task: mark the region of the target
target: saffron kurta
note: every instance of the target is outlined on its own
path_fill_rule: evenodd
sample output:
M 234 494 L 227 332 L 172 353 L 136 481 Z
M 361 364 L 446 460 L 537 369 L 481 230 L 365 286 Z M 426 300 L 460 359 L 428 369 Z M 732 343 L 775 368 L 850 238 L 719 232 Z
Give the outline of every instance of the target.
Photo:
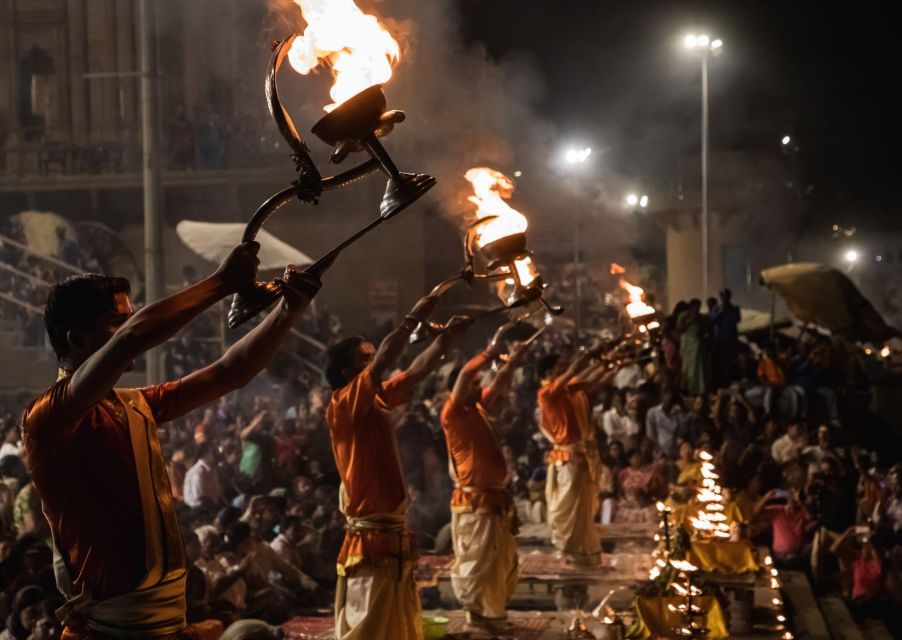
M 115 636 L 127 630 L 150 637 L 178 633 L 184 628 L 186 558 L 165 465 L 156 432 L 158 422 L 169 420 L 176 410 L 180 386 L 178 382 L 142 389 L 118 390 L 93 406 L 77 411 L 70 397 L 69 378 L 65 376 L 28 407 L 23 418 L 23 436 L 28 467 L 42 501 L 56 548 L 55 571 L 59 588 L 68 601 L 64 610 L 67 632 L 99 632 Z
M 335 460 L 341 479 L 340 506 L 348 521 L 349 527 L 337 561 L 339 580 L 336 595 L 336 639 L 341 640 L 422 639 L 419 599 L 414 580 L 416 548 L 412 535 L 404 526 L 408 502 L 398 451 L 396 436 L 388 416 L 389 410 L 406 402 L 412 385 L 403 374 L 381 384 L 374 382 L 369 369 L 365 369 L 344 387 L 334 392 L 326 413 Z
M 541 412 L 541 430 L 554 447 L 548 456 L 548 470 L 546 482 L 546 499 L 548 511 L 548 521 L 553 545 L 571 561 L 582 564 L 595 564 L 600 560 L 601 546 L 594 520 L 599 508 L 599 456 L 589 417 L 589 402 L 585 392 L 545 381 L 538 393 L 538 401 Z
M 441 421 L 448 447 L 451 471 L 456 486 L 451 500 L 452 532 L 455 560 L 451 568 L 452 587 L 470 622 L 488 622 L 506 618 L 506 604 L 517 584 L 518 570 L 517 547 L 513 529 L 513 517 L 506 491 L 507 471 L 505 460 L 490 417 L 480 403 L 469 405 L 461 403 L 452 393 L 442 410 Z

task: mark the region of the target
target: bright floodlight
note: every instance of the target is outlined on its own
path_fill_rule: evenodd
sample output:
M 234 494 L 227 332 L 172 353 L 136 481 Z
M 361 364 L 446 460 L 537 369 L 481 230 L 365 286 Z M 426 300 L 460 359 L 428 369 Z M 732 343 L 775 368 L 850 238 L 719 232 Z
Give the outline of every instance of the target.
M 711 42 L 710 46 L 712 50 L 720 49 L 723 45 L 723 41 L 720 39 L 716 39 Z
M 575 164 L 585 162 L 592 153 L 592 150 L 589 146 L 582 149 L 568 149 L 565 153 L 565 159 L 568 164 Z
M 626 201 L 629 206 L 635 206 L 637 205 L 639 201 L 639 197 L 635 194 L 628 194 L 626 197 Z
M 782 139 L 781 141 L 784 146 L 790 144 L 791 141 L 791 137 L 789 135 L 785 135 Z
M 647 207 L 649 199 L 647 195 L 642 195 L 640 199 L 639 198 L 639 203 L 640 207 L 644 208 Z
M 697 47 L 699 43 L 698 42 L 698 37 L 691 34 L 684 37 L 684 45 L 686 48 L 693 49 Z
M 522 171 L 518 170 L 514 172 L 514 176 L 517 177 L 521 177 L 522 175 Z
M 699 35 L 697 38 L 697 42 L 700 47 L 705 47 L 709 46 L 710 42 L 710 40 L 709 36 L 705 35 Z
M 853 249 L 849 249 L 845 254 L 845 260 L 850 263 L 854 263 L 858 261 L 859 257 L 859 253 Z

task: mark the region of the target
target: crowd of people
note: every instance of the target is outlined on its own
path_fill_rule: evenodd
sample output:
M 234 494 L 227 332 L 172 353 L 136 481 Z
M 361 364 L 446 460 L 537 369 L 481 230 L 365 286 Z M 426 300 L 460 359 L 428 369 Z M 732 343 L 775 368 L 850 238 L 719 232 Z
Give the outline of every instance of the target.
M 839 591 L 857 615 L 885 618 L 891 603 L 902 604 L 902 466 L 892 465 L 897 448 L 870 448 L 852 431 L 866 423 L 860 405 L 850 401 L 850 389 L 862 387 L 846 346 L 829 336 L 809 335 L 777 342 L 739 338 L 739 312 L 726 290 L 703 311 L 700 300 L 677 304 L 672 314 L 660 316 L 661 331 L 651 350 L 616 360 L 616 376 L 591 395 L 589 409 L 601 458 L 598 485 L 600 522 L 654 522 L 656 500 L 686 501 L 696 489 L 699 450 L 714 453 L 724 481 L 752 540 L 771 546 L 777 565 L 807 570 L 818 589 Z M 289 380 L 268 376 L 160 428 L 159 435 L 189 563 L 187 581 L 188 621 L 258 618 L 277 625 L 294 616 L 329 610 L 336 587 L 336 561 L 345 538 L 346 520 L 339 508 L 340 481 L 325 416 L 331 393 L 326 381 L 312 369 Z M 24 465 L 19 414 L 4 415 L 0 451 L 0 626 L 6 620 L 2 638 L 57 638 L 61 628 L 53 613 L 62 603 L 53 579 L 51 534 L 38 495 Z M 407 521 L 422 551 L 449 553 L 452 545 L 450 500 L 454 486 L 448 472 L 448 450 L 440 419 L 456 375 L 466 359 L 462 351 L 450 350 L 442 363 L 392 415 L 411 503 Z M 561 329 L 545 332 L 521 358 L 506 395 L 495 403 L 495 420 L 519 520 L 542 523 L 547 513 L 544 488 L 549 445 L 539 428 L 538 392 L 542 385 L 541 362 L 553 353 L 568 362 L 586 342 Z M 319 336 L 330 342 L 340 337 L 340 323 L 318 320 Z M 200 364 L 191 359 L 181 376 Z M 183 348 L 195 358 L 190 342 Z

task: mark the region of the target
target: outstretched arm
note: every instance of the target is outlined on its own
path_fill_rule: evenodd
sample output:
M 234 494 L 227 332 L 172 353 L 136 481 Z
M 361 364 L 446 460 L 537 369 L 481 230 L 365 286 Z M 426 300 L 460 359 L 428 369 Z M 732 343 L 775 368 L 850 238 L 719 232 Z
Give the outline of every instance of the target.
M 386 336 L 380 344 L 369 368 L 372 379 L 378 385 L 381 381 L 385 373 L 396 361 L 407 345 L 410 335 L 416 327 L 418 323 L 425 322 L 434 309 L 438 299 L 427 295 L 419 300 L 401 324 Z
M 287 290 L 278 304 L 259 325 L 229 348 L 222 357 L 210 365 L 192 373 L 182 379 L 178 402 L 170 419 L 189 412 L 227 393 L 245 386 L 262 370 L 269 364 L 278 351 L 297 318 L 308 305 L 319 289 L 320 283 L 316 277 L 300 272 L 286 271 L 284 282 Z
M 68 395 L 75 408 L 82 409 L 93 405 L 109 393 L 121 376 L 138 356 L 166 341 L 202 312 L 224 297 L 254 282 L 259 261 L 256 256 L 259 244 L 252 242 L 241 244 L 233 250 L 214 274 L 189 288 L 148 305 L 124 322 L 106 343 L 75 370 L 69 382 Z
M 573 381 L 573 380 L 589 363 L 593 354 L 591 350 L 586 350 L 576 357 L 566 370 L 552 382 L 553 389 L 561 389 Z
M 525 353 L 527 348 L 523 343 L 513 348 L 510 353 L 507 361 L 501 366 L 492 382 L 486 390 L 483 401 L 485 407 L 490 408 L 501 398 L 507 394 L 510 388 L 514 372 L 519 366 Z
M 431 372 L 437 368 L 448 348 L 463 332 L 472 322 L 470 318 L 465 316 L 454 316 L 449 321 L 444 331 L 438 334 L 427 348 L 417 356 L 405 372 L 406 378 L 415 384 L 426 378 Z

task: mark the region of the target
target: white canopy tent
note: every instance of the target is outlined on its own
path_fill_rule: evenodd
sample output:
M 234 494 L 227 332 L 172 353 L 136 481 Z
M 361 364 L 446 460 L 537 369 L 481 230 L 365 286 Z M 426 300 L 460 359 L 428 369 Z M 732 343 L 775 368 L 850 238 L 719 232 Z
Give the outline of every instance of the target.
M 179 237 L 193 252 L 207 260 L 216 263 L 221 262 L 236 245 L 240 243 L 246 226 L 244 223 L 217 223 L 183 220 L 177 224 L 176 231 Z M 261 228 L 255 239 L 260 245 L 260 270 L 282 270 L 289 264 L 300 266 L 311 264 L 313 260 L 304 253 Z

